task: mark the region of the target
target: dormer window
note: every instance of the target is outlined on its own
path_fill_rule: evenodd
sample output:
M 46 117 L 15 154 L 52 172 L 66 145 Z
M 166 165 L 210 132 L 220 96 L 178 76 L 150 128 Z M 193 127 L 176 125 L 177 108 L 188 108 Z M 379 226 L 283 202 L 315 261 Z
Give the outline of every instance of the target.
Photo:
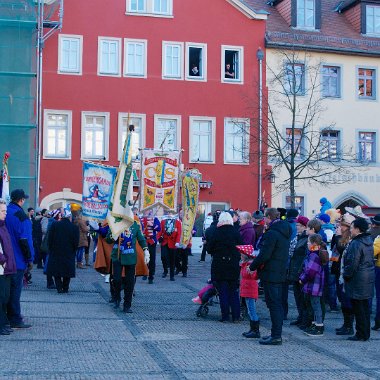
M 148 16 L 161 17 L 173 17 L 173 0 L 126 0 L 127 8 L 127 14 L 130 15 Z
M 367 5 L 366 8 L 366 34 L 380 36 L 380 7 L 378 6 L 373 6 Z
M 310 28 L 315 29 L 315 0 L 297 0 L 297 27 L 302 28 Z

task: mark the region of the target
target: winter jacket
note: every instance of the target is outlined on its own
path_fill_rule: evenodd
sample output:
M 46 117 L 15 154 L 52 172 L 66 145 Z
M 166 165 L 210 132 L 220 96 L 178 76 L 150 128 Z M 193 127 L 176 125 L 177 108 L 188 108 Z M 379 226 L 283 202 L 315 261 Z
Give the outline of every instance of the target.
M 209 252 L 208 244 L 211 239 L 212 235 L 216 232 L 217 228 L 217 222 L 215 222 L 213 221 L 210 226 L 205 230 L 205 234 L 206 248 L 207 252 Z
M 327 200 L 328 199 L 324 197 L 320 199 L 321 206 L 320 210 L 320 214 L 324 214 L 327 210 L 332 208 L 332 207 L 331 203 Z
M 374 241 L 374 254 L 376 262 L 375 263 L 376 267 L 380 267 L 380 234 Z
M 0 265 L 5 265 L 4 271 L 4 275 L 8 275 L 13 274 L 17 272 L 16 264 L 14 256 L 11 238 L 5 224 L 5 221 L 1 220 L 0 223 L 0 244 L 1 248 L 0 255 Z
M 258 270 L 258 275 L 261 280 L 274 283 L 282 283 L 286 281 L 287 268 L 290 242 L 290 238 L 292 233 L 292 230 L 288 222 L 278 219 L 272 222 L 263 236 L 259 254 L 253 261 L 250 267 L 250 271 Z
M 308 237 L 305 230 L 301 235 L 297 235 L 294 250 L 290 259 L 288 275 L 288 281 L 293 282 L 298 282 L 300 274 L 301 274 L 304 261 L 307 254 L 307 245 Z
M 262 220 L 257 223 L 254 223 L 253 228 L 254 226 L 256 242 L 255 243 L 255 249 L 258 249 L 258 244 L 261 239 L 260 239 L 263 234 L 264 230 L 265 224 L 264 220 Z
M 257 283 L 258 278 L 257 273 L 256 271 L 249 273 L 247 272 L 247 268 L 250 264 L 250 262 L 243 262 L 241 265 L 241 269 L 240 292 L 240 297 L 251 298 L 257 299 L 258 297 L 258 281 Z
M 325 277 L 325 273 L 321 264 L 318 251 L 308 251 L 307 256 L 304 261 L 303 265 L 302 272 L 299 278 L 303 285 L 302 291 L 306 294 L 314 296 L 322 296 L 323 292 Z
M 76 253 L 79 241 L 79 230 L 77 226 L 71 223 L 69 219 L 64 218 L 60 221 L 52 222 L 49 228 L 48 239 L 49 256 L 46 273 L 48 275 L 60 277 L 68 277 L 70 278 L 75 277 Z
M 379 237 L 380 233 L 380 225 L 373 225 L 369 231 L 370 234 L 372 239 L 375 240 L 378 235 Z
M 174 219 L 173 231 L 168 231 L 167 228 L 167 220 L 169 219 L 165 219 L 161 221 L 161 229 L 157 237 L 161 240 L 160 241 L 163 246 L 167 245 L 169 249 L 173 249 L 177 248 L 176 246 L 177 242 L 179 244 L 181 239 L 181 235 L 182 225 L 181 221 L 178 219 Z M 174 218 L 169 218 L 172 219 Z
M 241 236 L 234 226 L 230 225 L 225 225 L 217 227 L 216 231 L 213 233 L 208 244 L 208 252 L 212 255 L 211 276 L 212 281 L 238 281 L 240 274 L 240 254 L 235 246 L 242 244 Z
M 79 216 L 75 219 L 74 223 L 79 229 L 79 247 L 88 247 L 88 241 L 87 236 L 89 229 L 89 228 L 86 223 L 81 216 Z
M 33 262 L 34 256 L 34 252 L 32 234 L 32 223 L 24 211 L 18 204 L 12 202 L 7 206 L 6 226 L 11 237 L 12 244 L 17 270 L 25 270 L 28 264 Z
M 290 225 L 292 229 L 291 241 L 292 240 L 297 236 L 296 222 L 296 218 L 288 218 L 286 219 Z
M 252 245 L 254 248 L 256 240 L 255 235 L 255 230 L 254 230 L 252 222 L 251 223 L 250 221 L 245 224 L 240 226 L 239 232 L 242 238 L 243 244 L 248 245 Z
M 354 237 L 347 248 L 347 249 L 343 258 L 343 276 L 345 283 L 345 291 L 348 297 L 352 299 L 361 300 L 372 298 L 374 293 L 375 274 L 373 241 L 369 233 L 364 233 Z

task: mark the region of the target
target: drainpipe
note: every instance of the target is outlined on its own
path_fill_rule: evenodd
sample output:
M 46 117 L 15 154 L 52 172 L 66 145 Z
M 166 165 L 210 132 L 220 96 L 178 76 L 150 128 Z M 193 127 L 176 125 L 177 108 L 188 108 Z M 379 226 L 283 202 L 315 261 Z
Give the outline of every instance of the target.
M 259 129 L 259 135 L 258 158 L 258 209 L 260 210 L 262 203 L 262 152 L 263 118 L 262 110 L 263 104 L 263 65 L 264 53 L 260 47 L 259 47 L 257 51 L 256 55 L 259 65 L 259 121 L 258 125 Z

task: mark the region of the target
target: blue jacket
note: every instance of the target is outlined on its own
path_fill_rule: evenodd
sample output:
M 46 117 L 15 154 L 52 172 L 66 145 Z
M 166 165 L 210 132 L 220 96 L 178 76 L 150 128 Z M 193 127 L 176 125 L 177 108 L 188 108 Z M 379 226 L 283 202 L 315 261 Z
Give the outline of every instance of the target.
M 24 211 L 20 206 L 12 202 L 7 206 L 6 226 L 10 234 L 16 263 L 17 270 L 25 270 L 28 263 L 32 263 L 34 258 L 34 252 L 32 234 L 32 224 L 30 220 L 27 216 Z M 24 243 L 24 250 L 29 248 L 30 256 L 27 260 L 25 257 L 22 248 Z

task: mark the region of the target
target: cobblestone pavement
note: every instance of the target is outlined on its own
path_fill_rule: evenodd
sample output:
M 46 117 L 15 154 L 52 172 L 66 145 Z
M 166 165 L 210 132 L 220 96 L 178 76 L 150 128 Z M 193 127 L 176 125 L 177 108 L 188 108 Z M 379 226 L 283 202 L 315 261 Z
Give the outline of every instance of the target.
M 41 270 L 33 270 L 33 284 L 24 290 L 22 296 L 22 310 L 26 321 L 33 324 L 32 329 L 15 331 L 9 336 L 0 336 L 0 379 L 234 379 L 356 379 L 380 379 L 379 332 L 373 332 L 370 342 L 349 342 L 343 337 L 335 336 L 334 329 L 342 322 L 340 314 L 327 314 L 325 337 L 309 338 L 298 329 L 285 322 L 282 346 L 260 346 L 256 340 L 242 338 L 241 333 L 247 330 L 248 322 L 219 324 L 219 305 L 211 306 L 207 318 L 198 318 L 196 314 L 197 306 L 190 301 L 204 285 L 209 276 L 210 262 L 198 263 L 199 254 L 190 257 L 188 277 L 176 276 L 176 282 L 161 278 L 162 268 L 157 254 L 157 275 L 153 286 L 139 278 L 136 284 L 136 295 L 133 301 L 133 314 L 124 314 L 120 311 L 115 311 L 108 303 L 108 285 L 101 276 L 92 269 L 77 270 L 77 278 L 73 279 L 69 294 L 58 294 L 55 290 L 46 290 L 46 281 Z M 260 299 L 258 306 L 262 327 L 262 334 L 266 335 L 270 326 L 269 316 L 264 303 Z M 295 317 L 293 294 L 289 294 L 290 308 L 289 320 Z

